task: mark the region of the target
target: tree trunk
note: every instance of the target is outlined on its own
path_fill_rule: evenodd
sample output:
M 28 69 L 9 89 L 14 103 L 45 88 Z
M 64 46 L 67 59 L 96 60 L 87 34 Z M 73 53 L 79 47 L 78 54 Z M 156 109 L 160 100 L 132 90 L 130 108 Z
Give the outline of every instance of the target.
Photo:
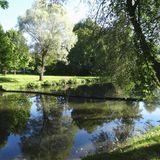
M 43 81 L 44 72 L 43 74 L 42 70 L 39 76 L 39 81 Z
M 16 75 L 16 70 L 14 70 L 14 75 Z
M 7 74 L 7 70 L 3 70 L 5 71 L 3 73 L 5 77 Z
M 132 0 L 127 0 L 127 5 L 126 3 L 127 9 L 127 11 L 130 18 L 130 20 L 134 28 L 134 31 L 136 36 L 139 41 L 139 44 L 144 57 L 146 60 L 147 61 L 152 63 L 152 66 L 155 72 L 156 76 L 156 78 L 158 78 L 159 83 L 160 81 L 160 64 L 156 59 L 152 53 L 152 51 L 148 44 L 144 34 L 143 34 L 141 26 L 139 20 L 138 22 L 139 17 L 137 16 L 136 15 L 136 10 L 139 4 L 139 0 L 135 1 L 138 2 L 133 5 L 132 2 Z
M 26 69 L 24 67 L 23 72 L 24 75 L 26 73 Z
M 46 56 L 42 55 L 41 64 L 40 73 L 39 77 L 39 81 L 43 81 L 44 72 L 45 68 L 45 57 Z

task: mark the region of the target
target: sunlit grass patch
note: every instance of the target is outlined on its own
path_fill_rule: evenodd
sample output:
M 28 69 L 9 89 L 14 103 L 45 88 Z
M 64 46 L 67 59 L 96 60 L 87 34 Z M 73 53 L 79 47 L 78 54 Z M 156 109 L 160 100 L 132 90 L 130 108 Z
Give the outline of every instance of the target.
M 78 85 L 82 83 L 80 82 L 86 79 L 90 79 L 93 80 L 97 78 L 95 77 L 90 77 L 84 76 L 86 77 L 80 76 L 50 76 L 46 76 L 44 77 L 44 81 L 42 82 L 39 81 L 39 76 L 37 75 L 12 75 L 11 74 L 4 76 L 5 75 L 0 75 L 0 85 L 3 86 L 4 89 L 11 90 L 26 88 L 28 86 L 32 86 L 28 84 L 38 84 L 34 86 L 41 86 L 42 83 L 42 86 L 46 86 L 48 84 L 54 84 L 59 83 L 60 85 L 60 82 L 65 81 L 66 83 L 70 82 L 71 83 L 75 83 L 73 84 Z

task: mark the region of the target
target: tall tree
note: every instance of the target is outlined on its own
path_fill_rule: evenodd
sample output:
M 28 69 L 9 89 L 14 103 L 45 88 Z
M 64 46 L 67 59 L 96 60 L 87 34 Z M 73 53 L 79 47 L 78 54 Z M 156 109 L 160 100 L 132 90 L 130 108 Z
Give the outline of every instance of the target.
M 11 52 L 10 54 L 11 58 L 10 69 L 12 69 L 16 74 L 16 70 L 23 69 L 24 69 L 28 66 L 31 59 L 30 52 L 29 54 L 29 49 L 27 45 L 26 41 L 23 35 L 21 35 L 23 34 L 12 29 L 8 31 L 7 30 L 6 35 L 9 39 L 11 43 L 10 44 L 10 48 L 13 48 L 9 51 Z
M 42 81 L 43 79 L 43 75 L 45 71 L 45 66 L 49 64 L 51 62 L 59 60 L 66 61 L 69 50 L 72 48 L 76 41 L 76 37 L 72 31 L 73 29 L 73 24 L 70 23 L 67 14 L 65 10 L 60 4 L 48 3 L 47 0 L 37 0 L 31 9 L 27 10 L 25 16 L 21 17 L 19 17 L 19 25 L 20 29 L 29 34 L 29 35 L 32 39 L 33 46 L 35 47 L 38 53 L 40 61 L 40 65 L 39 69 L 40 73 L 40 77 L 39 80 Z
M 101 28 L 97 25 L 96 27 L 96 25 L 91 19 L 87 19 L 87 20 L 80 22 L 74 26 L 74 31 L 78 38 L 78 42 L 76 44 L 71 50 L 68 56 L 69 64 L 68 66 L 71 71 L 71 74 L 76 75 L 88 75 L 92 74 L 92 72 L 93 66 L 96 64 L 92 61 L 93 59 L 93 55 L 95 51 L 94 47 L 95 43 L 98 43 L 93 36 L 93 30 L 95 29 L 99 30 Z
M 3 30 L 2 26 L 0 24 L 0 67 L 1 71 L 5 73 L 6 74 L 8 69 L 9 69 L 11 61 L 11 56 L 10 54 L 12 49 L 11 47 L 11 43 L 9 38 L 8 38 Z

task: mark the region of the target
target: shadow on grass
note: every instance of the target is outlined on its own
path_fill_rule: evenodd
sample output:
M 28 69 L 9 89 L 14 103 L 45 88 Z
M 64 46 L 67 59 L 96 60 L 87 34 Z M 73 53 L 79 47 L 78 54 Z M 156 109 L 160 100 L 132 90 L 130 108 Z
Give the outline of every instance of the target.
M 117 152 L 107 153 L 103 153 L 95 155 L 89 156 L 84 158 L 83 160 L 160 160 L 160 144 L 155 144 L 155 145 L 143 147 L 138 149 L 135 149 L 131 151 L 125 152 Z
M 11 82 L 18 82 L 14 79 L 5 77 L 0 77 L 0 83 Z

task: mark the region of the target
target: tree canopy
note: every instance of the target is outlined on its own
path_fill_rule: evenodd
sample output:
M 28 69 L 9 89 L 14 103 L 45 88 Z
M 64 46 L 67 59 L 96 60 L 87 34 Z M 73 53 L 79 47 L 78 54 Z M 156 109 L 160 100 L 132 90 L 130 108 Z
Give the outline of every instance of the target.
M 158 32 L 160 24 L 160 18 L 159 14 L 160 2 L 158 1 L 146 0 L 148 1 L 140 0 L 119 0 L 121 1 L 113 0 L 101 0 L 99 1 L 95 1 L 94 11 L 93 14 L 97 23 L 104 28 L 109 28 L 113 26 L 117 23 L 121 22 L 121 29 L 125 33 L 127 28 L 130 28 L 130 32 L 129 34 L 131 38 L 134 42 L 134 48 L 135 52 L 131 55 L 138 57 L 136 58 L 137 72 L 135 72 L 137 79 L 131 78 L 134 82 L 141 85 L 144 90 L 149 90 L 149 88 L 154 88 L 159 85 L 160 75 L 160 65 L 158 57 L 159 53 L 159 36 L 160 36 Z M 130 52 L 126 52 L 127 55 L 130 55 Z M 125 18 L 125 23 L 121 20 Z M 119 37 L 123 39 L 123 36 Z
M 39 56 L 40 62 L 39 70 L 40 74 L 40 80 L 44 79 L 43 78 L 43 74 L 45 70 L 45 66 L 49 63 L 55 61 L 55 62 L 58 60 L 67 61 L 67 56 L 70 49 L 72 48 L 76 41 L 76 37 L 72 31 L 73 29 L 73 24 L 70 22 L 66 12 L 62 5 L 53 3 L 49 3 L 45 0 L 37 0 L 31 9 L 27 10 L 25 15 L 21 17 L 19 17 L 19 28 L 28 34 L 32 39 L 32 44 L 37 52 Z
M 4 71 L 5 73 L 10 66 L 11 61 L 11 57 L 10 52 L 11 54 L 10 42 L 9 38 L 8 38 L 3 30 L 2 26 L 0 26 L 0 68 L 2 72 Z
M 19 70 L 25 68 L 29 65 L 30 59 L 29 49 L 28 49 L 25 38 L 23 37 L 22 33 L 18 32 L 17 31 L 12 29 L 6 32 L 4 32 L 2 26 L 0 26 L 0 67 L 1 71 L 5 73 L 8 71 L 15 70 L 13 71 Z
M 6 36 L 9 38 L 11 43 L 10 44 L 11 51 L 10 55 L 11 57 L 10 68 L 8 68 L 15 71 L 20 69 L 27 68 L 31 59 L 28 46 L 27 45 L 26 41 L 23 35 L 21 35 L 23 34 L 12 29 L 6 32 Z
M 8 1 L 4 0 L 0 0 L 0 7 L 4 9 L 8 8 L 9 4 L 8 5 Z

